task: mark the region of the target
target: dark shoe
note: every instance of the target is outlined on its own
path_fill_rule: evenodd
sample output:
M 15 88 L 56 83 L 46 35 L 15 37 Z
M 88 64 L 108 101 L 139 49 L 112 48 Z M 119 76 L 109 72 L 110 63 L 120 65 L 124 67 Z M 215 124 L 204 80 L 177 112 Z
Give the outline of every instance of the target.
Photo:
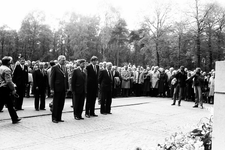
M 110 112 L 108 113 L 106 114 L 113 114 Z
M 13 124 L 15 124 L 19 122 L 20 120 L 21 122 L 21 118 L 17 118 L 17 119 L 12 121 Z
M 57 122 L 64 122 L 64 120 L 60 120 Z
M 201 109 L 204 109 L 203 105 L 202 104 Z
M 37 111 L 39 111 L 39 109 L 34 109 Z
M 90 118 L 90 115 L 86 114 L 85 113 L 85 117 Z
M 175 103 L 174 103 L 170 105 L 175 105 Z
M 84 118 L 82 117 L 79 118 L 82 120 L 84 120 Z
M 198 108 L 198 105 L 194 105 L 193 108 Z
M 75 120 L 80 120 L 80 118 L 79 117 L 75 117 Z
M 178 106 L 181 106 L 179 103 Z
M 93 117 L 98 117 L 98 115 L 94 114 L 95 115 L 89 115 Z
M 103 115 L 107 115 L 107 113 L 100 113 Z
M 46 110 L 44 107 L 43 109 L 39 109 L 42 110 Z
M 51 121 L 54 123 L 58 123 L 58 121 L 54 120 Z

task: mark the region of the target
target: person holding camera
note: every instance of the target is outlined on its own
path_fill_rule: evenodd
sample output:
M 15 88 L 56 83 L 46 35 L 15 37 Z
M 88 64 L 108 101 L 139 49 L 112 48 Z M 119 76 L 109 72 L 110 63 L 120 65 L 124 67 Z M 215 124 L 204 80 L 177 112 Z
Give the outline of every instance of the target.
M 189 78 L 188 80 L 193 80 L 194 91 L 195 95 L 195 106 L 194 104 L 193 108 L 197 108 L 199 105 L 199 103 L 201 107 L 203 110 L 203 105 L 202 92 L 203 80 L 204 80 L 201 74 L 201 70 L 198 66 L 198 68 L 196 68 L 194 75 Z
M 177 85 L 174 91 L 174 93 L 178 93 L 179 91 L 178 98 L 179 96 L 178 106 L 181 106 L 181 103 L 182 97 L 186 84 L 187 75 L 185 71 L 184 70 L 184 66 L 181 66 L 179 70 L 178 71 L 178 72 L 175 76 L 175 77 L 177 80 Z M 173 101 L 172 105 L 175 105 L 176 103 L 176 96 L 173 97 Z
M 12 69 L 11 71 L 10 66 L 12 62 L 12 57 L 6 56 L 2 58 L 2 66 L 0 66 L 0 92 L 1 98 L 0 96 L 0 101 L 7 105 L 8 111 L 9 113 L 13 124 L 17 123 L 22 119 L 18 117 L 16 112 L 14 108 L 13 107 L 13 101 L 11 97 L 12 94 L 14 97 L 18 97 L 18 94 L 16 92 L 15 85 L 12 81 Z

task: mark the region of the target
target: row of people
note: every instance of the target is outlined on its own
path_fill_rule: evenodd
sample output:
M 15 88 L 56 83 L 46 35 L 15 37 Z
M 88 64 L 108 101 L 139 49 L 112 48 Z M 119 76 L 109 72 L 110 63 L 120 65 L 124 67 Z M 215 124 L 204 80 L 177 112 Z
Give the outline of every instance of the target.
M 66 61 L 65 56 L 60 56 L 57 61 L 52 61 L 49 63 L 40 62 L 30 63 L 20 56 L 18 61 L 14 64 L 10 64 L 12 72 L 12 80 L 15 85 L 15 89 L 17 90 L 18 96 L 15 101 L 15 110 L 22 110 L 23 100 L 25 93 L 29 96 L 31 90 L 35 97 L 34 104 L 35 110 L 45 110 L 45 103 L 46 93 L 49 95 L 54 92 L 53 101 L 53 116 L 52 118 L 53 122 L 57 122 L 61 121 L 61 113 L 57 113 L 62 111 L 65 99 L 60 98 L 70 91 L 72 93 L 74 110 L 74 117 L 78 120 L 82 119 L 81 110 L 84 100 L 86 96 L 85 117 L 98 116 L 94 113 L 94 109 L 97 92 L 98 94 L 99 102 L 101 106 L 101 113 L 104 114 L 110 113 L 111 98 L 121 96 L 163 96 L 172 97 L 174 106 L 178 98 L 178 105 L 180 105 L 182 99 L 191 99 L 196 102 L 195 108 L 199 103 L 202 108 L 203 106 L 202 96 L 210 97 L 208 98 L 213 101 L 214 89 L 214 79 L 215 75 L 212 71 L 212 77 L 206 76 L 198 67 L 195 72 L 189 71 L 182 66 L 177 71 L 172 68 L 168 70 L 154 66 L 151 69 L 148 65 L 145 70 L 141 65 L 137 67 L 129 65 L 122 67 L 113 66 L 104 62 L 98 64 L 98 60 L 95 56 L 91 58 L 91 62 L 89 64 L 83 60 L 79 60 L 74 63 Z M 110 70 L 111 80 L 111 88 L 110 95 L 105 93 L 109 92 L 100 86 L 101 72 L 105 71 Z M 81 82 L 83 80 L 74 80 L 75 71 L 77 73 L 79 69 L 83 71 L 84 69 L 84 81 L 85 85 L 81 86 L 80 83 L 77 87 L 73 82 L 77 81 Z M 74 95 L 74 93 L 78 93 L 80 92 L 85 93 L 85 96 L 82 95 L 81 102 L 78 103 L 79 107 L 77 107 L 77 102 L 73 99 L 79 99 L 81 95 Z M 64 94 L 55 93 L 55 91 L 64 91 Z M 59 86 L 57 83 L 61 83 L 61 79 L 65 84 Z M 57 79 L 60 72 L 63 78 Z M 207 86 L 209 90 L 208 95 L 205 89 Z M 55 70 L 57 74 L 54 76 Z M 83 88 L 78 88 L 80 86 Z M 73 91 L 78 90 L 78 92 Z

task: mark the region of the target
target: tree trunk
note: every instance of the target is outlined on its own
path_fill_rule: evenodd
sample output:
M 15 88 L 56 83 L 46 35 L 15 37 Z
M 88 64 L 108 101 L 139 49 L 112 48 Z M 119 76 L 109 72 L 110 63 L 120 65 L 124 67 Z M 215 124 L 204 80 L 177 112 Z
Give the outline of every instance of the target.
M 117 47 L 116 45 L 117 49 L 117 63 L 116 63 L 118 67 L 119 65 L 119 56 L 120 46 L 118 44 L 118 39 L 117 41 L 117 45 L 116 43 Z
M 222 50 L 221 45 L 222 41 L 221 36 L 222 38 L 221 33 L 222 32 L 219 32 L 217 38 L 217 45 L 218 49 L 217 58 L 218 61 L 221 61 Z
M 159 54 L 158 46 L 158 42 L 156 42 L 156 53 L 157 65 L 158 67 L 160 65 Z
M 4 38 L 3 38 L 1 43 L 2 45 L 2 58 L 4 55 Z
M 178 44 L 178 66 L 181 66 L 180 62 L 180 58 L 181 48 L 181 35 L 179 35 Z
M 201 67 L 201 55 L 200 57 L 201 50 L 200 43 L 201 45 L 200 40 L 200 31 L 199 29 L 197 35 L 196 39 L 197 53 L 196 51 L 197 59 L 197 67 Z
M 211 31 L 209 31 L 208 43 L 209 53 L 209 68 L 211 71 L 212 67 L 213 60 L 212 53 L 212 46 L 211 35 Z

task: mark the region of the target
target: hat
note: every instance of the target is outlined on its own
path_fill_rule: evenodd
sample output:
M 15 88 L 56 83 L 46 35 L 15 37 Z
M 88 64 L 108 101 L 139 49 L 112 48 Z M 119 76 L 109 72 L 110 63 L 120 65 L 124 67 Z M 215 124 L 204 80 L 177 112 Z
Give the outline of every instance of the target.
M 99 59 L 95 56 L 92 56 L 90 60 L 93 61 L 95 61 Z
M 84 59 L 79 59 L 78 61 L 79 63 L 83 63 L 87 61 Z

